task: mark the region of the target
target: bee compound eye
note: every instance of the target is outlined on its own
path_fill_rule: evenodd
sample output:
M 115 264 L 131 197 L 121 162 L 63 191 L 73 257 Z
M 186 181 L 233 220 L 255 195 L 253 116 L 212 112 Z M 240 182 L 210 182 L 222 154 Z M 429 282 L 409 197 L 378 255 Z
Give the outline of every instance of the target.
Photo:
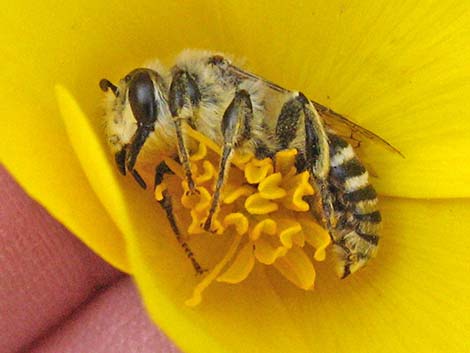
M 129 101 L 133 114 L 138 123 L 142 125 L 151 125 L 156 121 L 157 115 L 157 106 L 155 98 L 155 89 L 154 84 L 148 72 L 143 71 L 139 71 L 134 73 L 129 82 Z

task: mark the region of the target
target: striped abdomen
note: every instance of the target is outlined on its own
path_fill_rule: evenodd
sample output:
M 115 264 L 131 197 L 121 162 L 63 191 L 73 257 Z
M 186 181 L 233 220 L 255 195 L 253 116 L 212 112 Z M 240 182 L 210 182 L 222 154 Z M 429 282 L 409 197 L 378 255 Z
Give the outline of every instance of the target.
M 335 224 L 331 225 L 330 233 L 337 252 L 339 256 L 339 262 L 338 271 L 341 279 L 356 271 L 363 266 L 376 254 L 379 238 L 378 234 L 381 224 L 381 216 L 377 204 L 378 199 L 375 189 L 370 185 L 368 172 L 355 154 L 351 145 L 339 137 L 331 134 L 329 138 L 330 142 L 330 159 L 329 190 L 333 198 L 333 205 Z

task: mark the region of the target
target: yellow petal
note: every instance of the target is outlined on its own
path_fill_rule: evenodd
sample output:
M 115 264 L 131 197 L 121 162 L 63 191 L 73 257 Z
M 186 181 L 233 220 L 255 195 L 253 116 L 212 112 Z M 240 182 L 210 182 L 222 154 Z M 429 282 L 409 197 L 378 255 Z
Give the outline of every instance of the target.
M 44 205 L 49 212 L 75 234 L 113 265 L 126 272 L 131 272 L 125 253 L 122 231 L 109 216 L 109 208 L 105 208 L 91 186 L 70 143 L 57 104 L 54 86 L 58 83 L 64 84 L 75 94 L 91 124 L 92 131 L 103 141 L 102 126 L 102 117 L 98 110 L 102 96 L 98 86 L 99 80 L 105 76 L 115 80 L 126 70 L 141 65 L 142 61 L 154 56 L 157 46 L 160 55 L 165 56 L 187 46 L 205 46 L 207 35 L 201 32 L 192 37 L 193 42 L 187 39 L 168 41 L 165 45 L 151 33 L 155 31 L 167 31 L 168 26 L 179 26 L 183 32 L 190 33 L 194 27 L 194 22 L 172 20 L 161 11 L 163 4 L 156 2 L 148 2 L 136 8 L 123 2 L 111 7 L 108 2 L 99 1 L 80 4 L 64 3 L 59 6 L 55 2 L 47 0 L 34 6 L 33 12 L 29 1 L 20 1 L 0 15 L 0 45 L 2 54 L 0 58 L 0 94 L 7 101 L 0 109 L 1 113 L 0 144 L 1 161 L 30 195 Z M 164 5 L 166 11 L 175 15 L 202 17 L 201 6 L 194 4 L 181 5 L 175 3 Z M 150 13 L 155 14 L 154 21 L 141 21 Z M 44 20 L 50 17 L 52 7 L 55 13 L 54 20 Z M 111 158 L 106 155 L 106 163 L 110 164 Z
M 387 155 L 370 153 L 371 157 L 366 160 L 377 170 L 378 177 L 371 180 L 379 193 L 386 195 L 394 195 L 417 198 L 424 198 L 437 197 L 442 198 L 457 197 L 469 197 L 470 193 L 468 189 L 470 182 L 470 161 L 469 156 L 465 151 L 469 150 L 470 132 L 470 124 L 466 118 L 463 123 L 452 128 L 452 132 L 444 135 L 426 138 L 417 138 L 412 141 L 407 141 L 404 150 L 407 159 L 401 160 Z M 409 128 L 421 129 L 420 125 Z
M 125 212 L 125 202 L 114 170 L 110 165 L 109 160 L 88 120 L 74 99 L 64 87 L 56 86 L 56 92 L 58 101 L 70 142 L 80 162 L 84 172 L 94 192 L 122 231 L 129 230 L 129 221 Z M 109 229 L 99 228 L 89 233 L 84 231 L 77 233 L 84 242 L 105 259 L 116 266 L 129 271 L 125 249 L 124 238 L 112 223 Z M 86 193 L 72 203 L 77 211 L 73 218 L 79 217 L 79 210 L 86 206 L 82 203 L 82 197 L 86 198 Z M 109 223 L 107 215 L 103 215 L 103 218 L 96 219 L 97 214 L 91 214 L 87 216 L 94 220 Z M 77 187 L 72 182 L 73 178 L 68 185 L 72 190 Z M 87 225 L 86 219 L 80 219 L 82 225 Z M 91 194 L 89 188 L 84 188 L 83 192 Z M 70 168 L 66 167 L 61 169 L 66 172 Z M 94 209 L 86 209 L 85 213 Z M 65 221 L 67 225 L 67 217 Z
M 388 198 L 382 201 L 384 228 L 378 255 L 365 269 L 345 280 L 333 281 L 331 264 L 321 263 L 315 266 L 318 273 L 314 293 L 302 295 L 296 290 L 272 281 L 276 291 L 284 298 L 294 317 L 307 318 L 314 314 L 330 318 L 326 320 L 307 320 L 302 329 L 309 345 L 317 344 L 318 351 L 346 351 L 351 347 L 360 346 L 364 352 L 384 351 L 389 352 L 417 349 L 421 351 L 465 351 L 467 343 L 466 336 L 470 321 L 465 309 L 470 306 L 469 297 L 461 295 L 470 291 L 469 281 L 464 280 L 468 273 L 467 261 L 470 249 L 470 240 L 467 235 L 470 230 L 470 200 L 422 201 Z M 324 337 L 329 331 L 328 338 L 319 343 L 320 337 Z M 333 326 L 335 332 L 329 332 Z M 358 322 L 364 325 L 353 325 Z M 435 303 L 443 303 L 441 307 Z
M 101 131 L 100 115 L 95 113 L 99 98 L 95 83 L 103 76 L 115 80 L 157 52 L 164 59 L 185 47 L 207 47 L 247 57 L 250 69 L 279 84 L 303 91 L 311 97 L 373 130 L 400 148 L 408 158 L 400 163 L 383 154 L 367 154 L 381 178 L 377 183 L 380 192 L 431 197 L 468 196 L 470 187 L 464 168 L 468 165 L 468 121 L 464 118 L 469 110 L 468 61 L 468 3 L 464 1 L 443 1 L 439 2 L 405 1 L 400 3 L 380 1 L 347 2 L 336 0 L 296 4 L 263 1 L 243 3 L 237 1 L 211 2 L 143 2 L 137 7 L 129 3 L 88 2 L 78 7 L 71 2 L 58 7 L 48 0 L 36 4 L 32 12 L 30 2 L 18 2 L 2 13 L 0 89 L 2 97 L 15 97 L 2 106 L 1 152 L 2 160 L 33 196 L 40 199 L 59 218 L 84 233 L 103 226 L 103 210 L 96 206 L 87 221 L 71 202 L 78 200 L 89 209 L 98 204 L 94 195 L 85 195 L 84 177 L 67 144 L 51 90 L 55 82 L 65 82 L 77 96 L 97 132 Z M 320 264 L 316 291 L 305 293 L 291 286 L 283 286 L 277 273 L 256 268 L 246 282 L 236 287 L 218 286 L 207 293 L 207 300 L 194 311 L 180 305 L 197 280 L 171 233 L 163 225 L 164 215 L 155 205 L 154 199 L 143 195 L 129 182 L 130 192 L 126 195 L 134 226 L 129 251 L 132 266 L 138 269 L 136 279 L 152 317 L 185 352 L 242 352 L 254 346 L 260 352 L 272 352 L 272 341 L 265 337 L 276 337 L 276 350 L 300 352 L 342 352 L 360 346 L 365 352 L 466 351 L 469 322 L 466 314 L 468 285 L 463 279 L 467 273 L 470 206 L 466 200 L 427 203 L 398 200 L 395 207 L 384 201 L 386 230 L 378 257 L 370 266 L 347 281 L 331 281 L 328 263 Z M 196 243 L 193 248 L 209 262 L 214 259 L 211 245 Z M 70 168 L 70 175 L 56 172 L 63 164 Z M 443 145 L 426 154 L 436 141 Z M 222 331 L 227 322 L 239 324 Z M 49 21 L 51 7 L 57 15 Z M 371 283 L 364 282 L 373 274 Z
M 234 283 L 239 283 L 247 278 L 251 272 L 255 264 L 255 258 L 253 254 L 253 245 L 251 242 L 247 242 L 242 248 L 239 252 L 233 263 L 231 265 L 224 273 L 217 278 L 217 282 Z
M 468 43 L 470 6 L 467 1 L 454 0 L 428 3 L 412 0 L 396 3 L 381 1 L 344 2 L 339 0 L 304 3 L 294 9 L 288 3 L 275 5 L 261 0 L 241 7 L 237 0 L 223 2 L 219 13 L 234 14 L 225 24 L 238 30 L 225 30 L 218 43 L 219 47 L 232 52 L 242 51 L 244 57 L 249 57 L 250 67 L 259 74 L 283 86 L 304 92 L 308 96 L 378 134 L 400 149 L 407 158 L 402 160 L 379 148 L 367 148 L 365 155 L 380 177 L 375 182 L 380 193 L 391 195 L 417 197 L 470 197 L 470 157 L 467 152 L 470 142 L 470 120 L 466 118 L 470 107 L 470 47 Z M 263 14 L 276 24 L 276 30 L 268 35 L 277 38 L 275 42 L 251 34 L 263 32 L 260 23 L 245 21 L 255 14 Z M 223 41 L 229 35 L 234 41 Z M 252 43 L 241 47 L 240 43 Z

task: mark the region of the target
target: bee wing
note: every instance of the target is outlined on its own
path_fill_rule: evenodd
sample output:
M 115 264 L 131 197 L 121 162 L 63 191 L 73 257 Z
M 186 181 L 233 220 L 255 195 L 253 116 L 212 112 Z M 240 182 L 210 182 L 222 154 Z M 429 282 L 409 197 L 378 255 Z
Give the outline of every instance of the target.
M 311 101 L 315 108 L 322 118 L 327 129 L 348 141 L 354 149 L 359 149 L 364 142 L 370 141 L 381 146 L 391 152 L 399 155 L 404 158 L 404 156 L 398 149 L 382 138 L 374 133 L 354 123 L 341 115 L 322 105 L 314 101 Z M 229 65 L 230 68 L 233 74 L 240 78 L 256 80 L 261 80 L 269 87 L 275 91 L 285 93 L 290 91 L 274 83 L 256 75 L 239 68 L 233 65 Z
M 322 118 L 327 129 L 346 140 L 356 149 L 360 148 L 363 143 L 369 141 L 379 145 L 391 152 L 399 155 L 404 158 L 404 156 L 398 149 L 382 138 L 374 133 L 358 125 L 339 114 L 324 106 L 316 102 L 312 101 L 312 103 Z

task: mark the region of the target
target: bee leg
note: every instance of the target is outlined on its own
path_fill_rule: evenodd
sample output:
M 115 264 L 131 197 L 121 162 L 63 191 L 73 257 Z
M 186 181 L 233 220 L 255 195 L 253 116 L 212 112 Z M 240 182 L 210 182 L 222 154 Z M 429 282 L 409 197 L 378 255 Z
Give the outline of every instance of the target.
M 334 225 L 334 217 L 333 200 L 329 188 L 328 178 L 330 167 L 329 140 L 320 117 L 313 105 L 301 92 L 296 98 L 301 102 L 304 115 L 305 139 L 305 153 L 306 167 L 313 172 L 313 183 L 317 190 L 317 195 L 319 195 L 320 207 L 323 212 L 323 222 L 326 229 L 331 229 Z
M 224 113 L 221 124 L 221 128 L 224 141 L 216 185 L 208 216 L 203 227 L 206 231 L 210 231 L 213 217 L 218 207 L 219 203 L 221 189 L 224 183 L 233 150 L 243 141 L 250 138 L 250 125 L 253 115 L 253 109 L 249 93 L 245 90 L 241 90 L 236 92 L 235 96 L 230 104 Z
M 325 226 L 329 226 L 329 220 L 332 214 L 332 202 L 328 190 L 329 156 L 329 149 L 328 138 L 319 115 L 310 101 L 301 93 L 299 93 L 285 103 L 281 110 L 276 126 L 275 132 L 278 143 L 280 149 L 288 149 L 297 136 L 299 128 L 303 122 L 305 135 L 304 139 L 303 154 L 299 154 L 296 163 L 297 171 L 308 170 L 311 172 L 314 186 L 316 187 L 321 199 L 321 207 L 325 220 L 324 219 Z
M 328 137 L 320 117 L 313 105 L 301 92 L 296 98 L 302 103 L 302 106 L 304 115 L 305 133 L 305 156 L 307 165 L 312 171 L 315 178 L 322 181 L 327 179 L 329 172 L 329 146 Z
M 183 240 L 179 229 L 177 225 L 175 217 L 173 211 L 172 200 L 168 190 L 163 190 L 162 194 L 164 199 L 158 201 L 165 212 L 168 220 L 175 236 L 178 242 L 185 252 L 187 256 L 191 262 L 197 274 L 201 274 L 205 271 L 200 265 L 195 258 L 193 253 L 188 244 Z M 155 180 L 154 189 L 163 182 L 164 176 L 168 174 L 174 174 L 171 170 L 163 160 L 156 168 L 155 175 Z
M 182 130 L 182 122 L 186 121 L 191 127 L 195 128 L 193 120 L 194 113 L 193 109 L 197 107 L 201 99 L 201 95 L 197 84 L 188 72 L 181 70 L 176 70 L 173 75 L 169 93 L 169 105 L 171 114 L 175 124 L 177 138 L 179 158 L 184 170 L 188 186 L 191 192 L 196 192 L 195 185 L 190 167 L 189 155 Z
M 146 189 L 146 183 L 145 181 L 134 167 L 135 162 L 135 158 L 132 157 L 133 163 L 129 166 L 133 169 L 128 169 L 129 164 L 126 165 L 128 158 L 128 153 L 129 145 L 124 145 L 122 149 L 115 153 L 115 162 L 117 166 L 120 173 L 125 176 L 128 170 L 134 178 L 137 183 L 144 189 Z M 131 153 L 136 153 L 131 151 Z
M 290 148 L 291 144 L 297 136 L 300 123 L 304 124 L 305 137 L 304 142 L 304 156 L 300 155 L 298 162 L 300 170 L 310 169 L 317 179 L 326 180 L 329 170 L 329 152 L 328 139 L 319 115 L 309 100 L 302 93 L 298 93 L 284 104 L 281 110 L 276 126 L 275 132 L 280 150 Z

